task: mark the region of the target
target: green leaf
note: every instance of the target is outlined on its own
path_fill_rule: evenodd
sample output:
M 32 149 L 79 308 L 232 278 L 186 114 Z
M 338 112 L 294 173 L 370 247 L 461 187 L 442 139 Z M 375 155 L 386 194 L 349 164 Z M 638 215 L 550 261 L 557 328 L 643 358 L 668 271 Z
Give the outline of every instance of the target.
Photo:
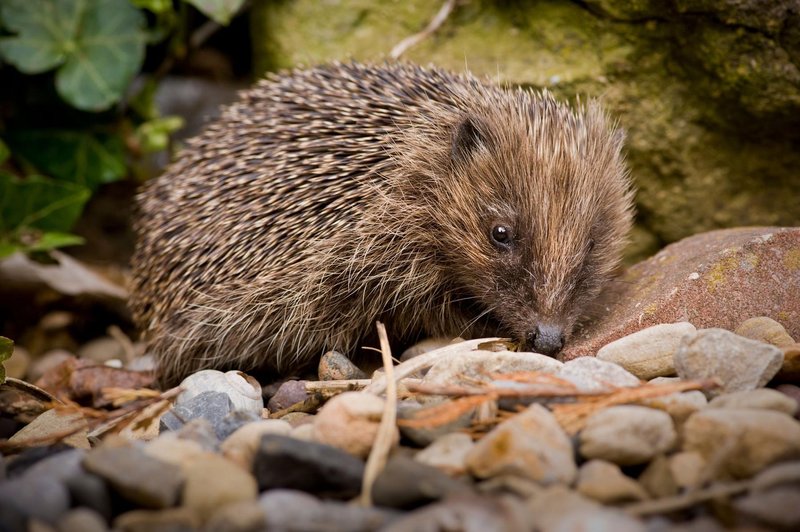
M 8 62 L 14 65 L 22 72 L 28 74 L 35 74 L 47 71 L 63 63 L 67 56 L 77 34 L 79 21 L 86 6 L 86 0 L 4 0 L 0 5 L 0 16 L 6 29 L 18 35 L 0 39 L 0 52 Z
M 139 8 L 146 9 L 155 14 L 162 14 L 172 10 L 173 6 L 172 0 L 131 0 L 132 4 Z
M 186 0 L 207 16 L 222 25 L 228 25 L 232 17 L 239 11 L 245 0 Z
M 121 140 L 117 137 L 108 135 L 93 135 L 85 132 L 64 130 L 21 130 L 9 135 L 7 139 L 16 156 L 20 157 L 35 167 L 42 173 L 58 179 L 82 185 L 93 190 L 101 184 L 112 182 L 123 178 L 127 172 L 124 147 Z
M 6 374 L 3 362 L 11 357 L 14 349 L 14 342 L 8 338 L 0 335 L 0 384 L 5 382 Z
M 21 244 L 17 243 L 0 241 L 0 259 L 6 258 L 16 252 L 22 250 Z
M 168 148 L 170 135 L 184 126 L 184 120 L 179 116 L 172 115 L 150 120 L 139 125 L 136 131 L 136 135 L 141 146 L 142 151 L 146 153 L 150 153 L 164 150 Z
M 145 35 L 144 29 L 145 19 L 142 13 L 125 0 L 93 0 L 83 18 L 75 50 L 56 74 L 56 86 L 60 95 L 76 108 L 89 111 L 100 111 L 108 108 L 120 98 L 143 62 Z
M 5 143 L 1 138 L 0 140 L 0 165 L 4 163 L 8 158 L 10 154 L 10 151 Z
M 14 243 L 16 237 L 26 228 L 36 229 L 46 232 L 66 232 L 74 225 L 91 193 L 89 189 L 72 183 L 60 182 L 38 176 L 32 176 L 25 179 L 19 179 L 8 174 L 0 173 L 0 239 L 7 243 Z
M 56 87 L 61 97 L 78 109 L 89 111 L 103 111 L 121 98 L 132 78 L 140 68 L 143 60 L 146 35 L 144 14 L 126 0 L 2 0 L 0 12 L 6 28 L 17 35 L 0 39 L 0 53 L 23 73 L 41 73 L 57 66 Z
M 85 241 L 82 237 L 73 234 L 60 232 L 43 232 L 37 240 L 25 246 L 24 252 L 32 252 L 47 251 L 58 248 L 83 244 Z

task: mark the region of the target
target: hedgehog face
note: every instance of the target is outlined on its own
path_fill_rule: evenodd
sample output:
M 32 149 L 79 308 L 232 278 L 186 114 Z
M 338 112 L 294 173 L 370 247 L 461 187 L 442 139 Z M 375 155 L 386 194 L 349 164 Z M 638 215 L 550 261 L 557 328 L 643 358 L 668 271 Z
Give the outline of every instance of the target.
M 451 153 L 453 183 L 448 188 L 459 208 L 443 217 L 454 226 L 443 231 L 451 237 L 444 250 L 461 290 L 469 294 L 479 315 L 484 314 L 499 325 L 499 333 L 511 336 L 534 351 L 554 356 L 563 346 L 576 323 L 596 297 L 616 267 L 631 223 L 631 192 L 621 153 L 621 137 L 608 126 L 605 116 L 593 105 L 577 114 L 546 96 L 523 100 L 527 107 L 508 109 L 499 108 L 464 117 L 454 128 Z

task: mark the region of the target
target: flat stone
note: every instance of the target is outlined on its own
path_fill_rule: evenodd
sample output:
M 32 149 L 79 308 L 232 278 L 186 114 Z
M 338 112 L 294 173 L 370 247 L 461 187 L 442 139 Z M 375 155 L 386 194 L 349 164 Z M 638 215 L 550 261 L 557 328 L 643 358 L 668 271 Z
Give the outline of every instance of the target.
M 785 414 L 769 410 L 709 408 L 693 414 L 685 424 L 683 434 L 684 450 L 699 452 L 707 462 L 716 464 L 719 477 L 747 478 L 778 462 L 800 458 L 800 422 Z
M 292 430 L 292 426 L 285 421 L 276 419 L 262 419 L 262 420 L 242 426 L 222 442 L 220 446 L 220 452 L 228 459 L 236 463 L 246 471 L 252 471 L 254 457 L 261 443 L 262 436 L 266 434 L 275 434 L 287 436 Z
M 96 512 L 87 508 L 80 507 L 69 511 L 60 518 L 57 524 L 57 528 L 58 532 L 104 532 L 108 530 L 105 518 Z
M 757 474 L 752 483 L 752 492 L 765 491 L 777 486 L 792 486 L 796 488 L 800 488 L 800 461 L 793 461 L 775 464 Z
M 176 431 L 192 420 L 201 419 L 207 420 L 218 434 L 217 429 L 224 418 L 234 410 L 234 405 L 229 396 L 223 392 L 205 391 L 183 402 L 180 406 L 176 406 L 162 416 L 160 422 L 160 432 L 169 430 Z
M 215 429 L 216 434 L 220 440 L 224 440 L 237 430 L 247 424 L 259 421 L 263 419 L 260 414 L 256 414 L 251 411 L 241 410 L 235 410 L 220 420 Z
M 204 532 L 262 532 L 266 530 L 267 522 L 264 512 L 256 499 L 252 501 L 244 501 L 228 504 L 218 509 L 205 525 L 203 529 Z
M 201 524 L 198 517 L 188 508 L 182 507 L 159 510 L 137 510 L 129 511 L 118 516 L 113 523 L 113 530 L 124 532 L 196 532 Z
M 265 492 L 258 501 L 266 518 L 267 525 L 263 530 L 288 531 L 318 531 L 339 530 L 357 532 L 365 532 L 377 530 L 386 530 L 384 527 L 397 516 L 394 512 L 375 508 L 367 508 L 336 501 L 322 501 L 306 493 L 292 490 L 276 489 Z
M 579 493 L 596 501 L 607 504 L 622 502 L 643 500 L 649 498 L 644 488 L 635 480 L 623 474 L 618 465 L 600 460 L 590 460 L 580 467 L 575 488 Z
M 720 394 L 753 389 L 764 386 L 780 369 L 783 361 L 783 354 L 780 349 L 774 346 L 742 337 L 724 329 L 704 329 L 684 337 L 681 345 L 675 356 L 675 365 L 679 376 L 684 379 L 702 379 L 717 378 L 721 383 L 721 387 L 710 391 L 709 395 L 714 396 Z
M 415 459 L 419 462 L 436 468 L 446 473 L 454 476 L 462 474 L 466 472 L 466 457 L 474 446 L 474 442 L 470 436 L 464 433 L 454 432 L 442 436 L 438 438 L 426 448 L 420 451 L 415 455 Z
M 535 353 L 526 352 L 494 351 L 475 350 L 462 353 L 457 357 L 449 357 L 436 362 L 422 380 L 427 385 L 452 385 L 461 382 L 474 382 L 475 379 L 486 380 L 488 375 L 532 371 L 551 373 L 557 372 L 561 368 L 562 363 L 551 357 Z
M 85 424 L 85 420 L 79 412 L 61 412 L 55 409 L 51 409 L 44 412 L 9 438 L 9 442 L 21 445 L 29 445 L 39 441 L 51 439 L 55 436 L 67 433 Z M 86 428 L 80 428 L 73 434 L 61 440 L 63 444 L 82 449 L 90 449 Z
M 269 412 L 275 412 L 282 410 L 307 399 L 308 395 L 305 388 L 305 381 L 301 380 L 291 380 L 283 383 L 269 400 L 267 405 Z
M 145 507 L 158 509 L 172 506 L 177 502 L 183 480 L 181 470 L 176 466 L 151 457 L 135 447 L 127 446 L 125 447 L 99 447 L 86 454 L 82 464 L 88 471 L 103 478 L 122 496 L 130 501 Z
M 609 407 L 590 416 L 579 436 L 579 448 L 581 455 L 589 459 L 594 458 L 606 460 L 619 465 L 634 465 L 647 462 L 655 456 L 672 448 L 678 438 L 671 418 L 666 412 L 641 406 L 623 405 Z
M 255 501 L 258 495 L 258 487 L 255 479 L 235 463 L 215 454 L 208 453 L 203 457 L 199 457 L 185 473 L 185 481 L 183 486 L 182 505 L 191 509 L 205 522 L 220 508 L 231 503 L 243 501 Z
M 795 343 L 794 339 L 789 335 L 784 327 L 778 322 L 768 317 L 762 316 L 747 319 L 737 327 L 734 332 L 739 335 L 751 339 L 771 344 L 780 347 L 784 347 L 789 346 Z
M 299 440 L 285 436 L 274 434 L 265 434 L 262 438 L 253 463 L 253 471 L 261 491 L 279 488 L 298 490 L 345 499 L 355 496 L 360 492 L 365 463 L 350 454 L 327 445 Z
M 508 473 L 517 475 L 537 481 L 543 484 L 562 483 L 570 484 L 576 476 L 576 466 L 574 461 L 572 443 L 551 413 L 544 407 L 534 404 L 521 413 L 501 423 L 477 442 L 467 456 L 467 468 L 474 475 L 480 478 L 486 478 Z
M 708 408 L 721 408 L 746 409 L 748 408 L 772 410 L 794 416 L 798 410 L 798 402 L 794 399 L 776 390 L 765 388 L 758 388 L 758 389 L 736 392 L 718 396 L 711 400 Z
M 689 322 L 678 322 L 655 325 L 628 335 L 604 346 L 597 353 L 597 359 L 615 363 L 619 365 L 640 379 L 647 380 L 661 376 L 670 376 L 675 374 L 673 359 L 684 335 L 695 332 L 696 328 Z
M 347 357 L 337 351 L 327 351 L 320 359 L 318 370 L 318 376 L 320 380 L 328 381 L 329 380 L 341 380 L 364 379 L 368 378 L 367 374 L 359 368 Z
M 189 421 L 174 432 L 177 438 L 194 442 L 201 446 L 202 448 L 211 452 L 215 452 L 218 448 L 220 443 L 214 428 L 209 420 L 202 418 L 198 418 Z
M 621 387 L 631 387 L 641 385 L 641 380 L 616 363 L 605 361 L 591 357 L 584 357 L 567 362 L 555 373 L 556 377 L 569 381 L 577 387 L 580 391 L 589 393 L 609 391 Z
M 800 489 L 785 488 L 777 488 L 764 492 L 752 493 L 734 501 L 733 505 L 737 512 L 775 529 L 790 530 L 797 530 L 800 526 Z
M 366 458 L 370 451 L 378 431 L 384 409 L 385 401 L 381 397 L 365 392 L 345 392 L 330 399 L 317 413 L 314 420 L 314 438 L 317 442 L 333 446 L 360 458 Z M 394 446 L 399 440 L 399 431 L 394 427 L 392 435 Z M 341 428 L 347 426 L 347 431 Z
M 783 324 L 791 337 L 800 338 L 800 285 L 797 281 L 798 267 L 793 259 L 800 249 L 800 228 L 748 227 L 714 231 L 698 234 L 667 246 L 654 256 L 629 268 L 619 280 L 613 283 L 602 297 L 605 309 L 592 324 L 575 333 L 561 356 L 563 361 L 582 356 L 593 356 L 603 346 L 634 332 L 662 323 L 689 322 L 700 328 L 716 327 L 733 330 L 746 319 L 756 316 L 767 316 Z
M 423 464 L 402 455 L 397 455 L 390 458 L 384 468 L 375 480 L 372 491 L 372 498 L 375 505 L 384 507 L 399 508 L 413 508 L 456 494 L 473 492 L 470 485 L 462 481 L 455 480 L 435 468 Z
M 499 497 L 491 498 L 472 495 L 462 495 L 449 498 L 441 502 L 427 505 L 413 512 L 409 512 L 380 531 L 385 532 L 447 531 L 454 530 L 469 532 L 496 531 L 512 532 L 530 530 L 530 519 L 523 504 L 516 498 L 508 497 Z
M 64 484 L 56 479 L 42 476 L 23 476 L 23 477 L 0 483 L 0 516 L 5 516 L 9 512 L 30 519 L 38 519 L 49 524 L 55 524 L 62 515 L 70 508 L 70 495 Z
M 399 429 L 403 437 L 410 440 L 419 446 L 425 446 L 429 445 L 437 439 L 443 436 L 454 432 L 469 427 L 471 424 L 475 409 L 469 409 L 451 421 L 440 425 L 424 427 L 418 427 L 400 426 Z M 409 419 L 413 419 L 415 414 L 420 410 L 426 407 L 430 407 L 438 402 L 440 403 L 449 400 L 442 397 L 439 401 L 430 401 L 424 405 L 412 400 L 406 400 L 398 402 L 397 416 L 398 420 Z
M 82 508 L 90 509 L 108 521 L 112 518 L 113 511 L 110 491 L 106 482 L 98 476 L 85 472 L 83 473 L 74 475 L 65 480 L 65 484 L 68 488 L 73 506 L 84 507 Z
M 537 531 L 546 532 L 575 532 L 589 530 L 593 532 L 645 532 L 646 528 L 643 523 L 619 510 L 604 507 L 563 486 L 552 486 L 537 496 L 533 497 L 528 503 L 529 510 Z

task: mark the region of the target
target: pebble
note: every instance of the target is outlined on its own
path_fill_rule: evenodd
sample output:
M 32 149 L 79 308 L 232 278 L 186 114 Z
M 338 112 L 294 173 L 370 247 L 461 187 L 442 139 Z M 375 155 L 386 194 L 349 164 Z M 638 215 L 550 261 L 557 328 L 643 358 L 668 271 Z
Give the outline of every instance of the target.
M 305 441 L 315 441 L 314 436 L 314 428 L 312 424 L 305 424 L 293 428 L 289 435 L 293 438 Z
M 217 450 L 220 443 L 218 439 L 214 428 L 209 420 L 201 418 L 197 418 L 190 421 L 174 432 L 177 438 L 195 442 L 207 451 L 213 452 Z
M 570 483 L 575 479 L 576 471 L 571 441 L 550 412 L 539 404 L 534 404 L 521 413 L 501 423 L 477 442 L 467 456 L 467 468 L 475 477 L 486 478 L 505 473 L 513 473 L 546 484 L 559 483 Z
M 149 456 L 158 460 L 178 466 L 184 471 L 188 470 L 197 459 L 208 454 L 208 450 L 203 448 L 200 444 L 194 441 L 180 438 L 174 433 L 169 432 L 147 443 L 143 448 L 143 452 Z
M 127 354 L 123 345 L 113 337 L 106 336 L 94 339 L 82 345 L 77 352 L 78 357 L 90 360 L 99 364 L 104 364 L 112 360 L 116 360 L 125 359 Z
M 470 427 L 475 409 L 468 409 L 453 420 L 444 424 L 433 426 L 414 427 L 406 426 L 400 426 L 400 432 L 403 437 L 422 447 L 429 445 L 440 437 L 468 427 Z M 429 402 L 424 405 L 412 400 L 405 400 L 398 403 L 397 416 L 398 420 L 409 419 L 413 419 L 417 412 L 426 407 L 430 407 L 434 405 L 434 401 Z M 440 403 L 448 400 L 443 398 L 439 400 Z
M 776 390 L 797 402 L 800 406 L 800 386 L 795 385 L 791 384 L 781 384 L 776 387 Z M 795 414 L 795 418 L 800 419 L 800 409 Z
M 373 502 L 378 506 L 396 508 L 414 508 L 455 494 L 472 492 L 470 486 L 464 482 L 453 479 L 437 469 L 401 455 L 395 455 L 388 460 L 387 464 L 375 480 L 372 491 Z
M 671 417 L 665 412 L 647 407 L 631 405 L 609 407 L 591 415 L 579 435 L 579 448 L 581 455 L 588 459 L 595 458 L 606 460 L 621 465 L 633 465 L 645 463 L 655 456 L 672 448 L 678 438 Z
M 266 519 L 266 527 L 262 530 L 317 532 L 326 532 L 337 530 L 352 532 L 364 532 L 378 530 L 385 531 L 384 527 L 397 515 L 390 511 L 373 508 L 369 508 L 333 501 L 321 501 L 306 493 L 283 489 L 274 489 L 261 495 L 259 502 Z
M 582 465 L 579 469 L 575 488 L 577 492 L 598 502 L 611 504 L 622 502 L 643 500 L 650 497 L 642 486 L 633 479 L 623 474 L 618 465 L 600 460 L 590 460 Z
M 685 490 L 698 488 L 706 480 L 707 464 L 704 458 L 699 452 L 693 451 L 687 451 L 685 452 L 679 452 L 669 457 L 669 465 L 673 480 L 678 487 Z
M 229 396 L 225 393 L 213 391 L 205 391 L 183 402 L 180 406 L 176 406 L 161 417 L 159 428 L 160 432 L 178 430 L 191 420 L 200 419 L 208 420 L 219 439 L 219 429 L 224 418 L 234 410 L 234 406 Z
M 330 399 L 319 411 L 315 417 L 314 422 L 313 436 L 317 442 L 333 446 L 358 457 L 366 458 L 371 449 L 379 428 L 384 408 L 385 400 L 375 395 L 363 392 L 345 392 Z M 399 431 L 393 426 L 393 446 L 399 442 Z M 347 431 L 341 428 L 347 426 Z
M 123 532 L 191 532 L 199 529 L 200 525 L 199 518 L 187 507 L 177 507 L 158 511 L 150 510 L 132 510 L 118 516 L 113 522 L 113 530 Z
M 291 425 L 285 421 L 276 419 L 263 419 L 242 426 L 225 439 L 220 446 L 220 452 L 228 459 L 247 471 L 251 471 L 253 466 L 253 459 L 261 443 L 262 436 L 268 434 L 289 435 L 292 429 Z
M 783 353 L 779 348 L 765 343 L 745 338 L 723 329 L 713 328 L 700 330 L 693 334 L 685 336 L 675 357 L 675 364 L 678 375 L 683 379 L 702 379 L 717 378 L 721 383 L 721 387 L 708 391 L 711 396 L 763 387 L 781 368 L 783 360 Z
M 708 408 L 748 409 L 763 409 L 772 410 L 786 414 L 793 417 L 798 411 L 798 402 L 794 399 L 776 390 L 765 388 L 758 388 L 758 389 L 736 392 L 718 396 L 711 400 Z
M 282 410 L 300 402 L 305 401 L 308 397 L 305 387 L 306 381 L 300 380 L 291 380 L 283 383 L 269 400 L 267 407 L 270 412 L 276 412 Z
M 364 379 L 368 378 L 367 374 L 359 368 L 347 357 L 337 351 L 327 351 L 320 359 L 318 370 L 318 378 L 323 381 L 338 380 Z
M 230 503 L 250 500 L 255 501 L 258 495 L 258 487 L 254 477 L 233 462 L 215 454 L 208 453 L 203 457 L 199 458 L 186 471 L 182 494 L 182 505 L 189 508 L 198 515 L 201 521 L 206 521 L 220 508 Z
M 478 532 L 488 531 L 511 532 L 531 530 L 530 519 L 526 514 L 524 506 L 517 499 L 509 497 L 488 498 L 471 495 L 459 495 L 438 503 L 430 504 L 416 511 L 407 514 L 381 529 L 381 532 L 428 532 L 449 531 Z
M 695 412 L 707 407 L 708 401 L 704 393 L 698 390 L 687 391 L 669 394 L 642 401 L 643 405 L 651 408 L 663 410 L 671 416 L 676 426 L 679 427 Z
M 243 410 L 260 416 L 264 407 L 260 384 L 252 377 L 240 371 L 232 371 L 224 372 L 209 369 L 199 371 L 185 378 L 180 385 L 183 390 L 176 400 L 176 406 L 183 406 L 199 395 L 208 392 L 216 392 L 225 394 L 229 397 L 233 405 L 232 410 Z
M 742 323 L 735 329 L 734 333 L 747 338 L 771 344 L 778 347 L 784 347 L 792 345 L 795 341 L 781 324 L 773 319 L 765 316 L 761 316 L 748 319 Z
M 235 410 L 223 418 L 222 418 L 215 428 L 217 436 L 221 441 L 224 440 L 237 430 L 246 425 L 261 420 L 262 418 L 260 414 L 256 414 L 251 411 L 241 410 Z
M 767 468 L 754 477 L 752 484 L 752 492 L 765 491 L 777 486 L 793 486 L 800 489 L 800 460 L 796 461 L 786 462 L 776 464 Z
M 646 489 L 649 494 L 655 498 L 661 498 L 675 496 L 678 492 L 679 488 L 672 475 L 669 458 L 664 455 L 658 455 L 648 465 L 639 477 L 638 482 Z
M 487 375 L 532 371 L 551 373 L 558 371 L 563 364 L 551 357 L 536 353 L 503 351 L 499 352 L 476 350 L 462 353 L 457 357 L 448 357 L 435 362 L 423 379 L 424 384 L 433 386 L 457 384 L 466 380 L 470 381 L 476 379 L 483 381 L 487 380 Z
M 24 445 L 28 442 L 51 439 L 56 435 L 68 433 L 80 425 L 86 424 L 83 416 L 78 412 L 62 412 L 51 408 L 40 415 L 9 438 L 8 442 Z M 65 438 L 61 442 L 72 447 L 83 449 L 89 449 L 88 433 L 84 428 Z
M 70 503 L 70 495 L 64 484 L 53 478 L 37 475 L 35 476 L 27 476 L 0 483 L 0 508 L 0 516 L 10 513 L 41 520 L 49 524 L 55 524 L 61 515 L 69 509 Z
M 738 512 L 758 521 L 765 525 L 775 529 L 790 530 L 798 530 L 800 526 L 800 490 L 787 488 L 777 488 L 766 492 L 752 493 L 734 501 L 733 506 Z
M 265 514 L 257 500 L 250 501 L 241 501 L 228 504 L 218 509 L 205 525 L 203 529 L 204 532 L 262 532 L 266 530 L 267 523 Z
M 265 434 L 262 438 L 253 461 L 253 472 L 261 491 L 279 488 L 285 488 L 321 494 L 337 498 L 348 499 L 360 493 L 365 463 L 349 454 L 330 446 L 312 442 L 307 442 L 276 434 Z
M 400 362 L 404 362 L 422 354 L 450 345 L 453 341 L 452 339 L 443 337 L 426 338 L 409 347 L 403 352 L 399 358 Z
M 619 365 L 640 379 L 648 380 L 660 376 L 670 376 L 675 374 L 673 359 L 683 337 L 687 334 L 693 333 L 697 330 L 690 322 L 678 322 L 652 326 L 619 339 L 604 346 L 597 353 L 597 359 L 612 362 Z
M 91 509 L 106 520 L 110 520 L 113 512 L 112 501 L 107 484 L 104 480 L 97 476 L 86 472 L 82 472 L 66 479 L 65 484 L 69 491 L 73 505 Z
M 581 357 L 565 363 L 555 376 L 559 378 L 570 382 L 580 391 L 589 393 L 609 391 L 611 389 L 619 387 L 633 387 L 641 384 L 640 379 L 615 363 L 605 361 L 592 357 Z
M 88 508 L 78 507 L 66 513 L 58 520 L 57 527 L 58 532 L 104 532 L 108 530 L 105 518 L 100 515 L 96 512 Z
M 181 470 L 176 466 L 151 457 L 132 445 L 121 447 L 99 447 L 86 454 L 82 464 L 88 471 L 103 478 L 113 487 L 115 491 L 128 500 L 147 508 L 166 508 L 172 506 L 177 502 L 183 480 Z
M 314 416 L 308 413 L 302 412 L 291 412 L 279 418 L 288 423 L 293 427 L 297 427 L 301 425 L 313 423 Z
M 463 475 L 466 471 L 466 457 L 475 445 L 471 437 L 465 433 L 453 432 L 439 437 L 424 449 L 415 454 L 414 459 L 421 463 L 434 467 L 452 476 Z
M 717 475 L 738 478 L 748 478 L 776 462 L 800 458 L 800 422 L 785 414 L 769 410 L 709 408 L 693 414 L 685 424 L 683 430 L 684 450 L 699 452 L 707 462 L 718 466 Z
M 563 486 L 552 486 L 528 502 L 529 511 L 538 532 L 577 532 L 581 531 L 602 532 L 645 532 L 646 528 L 643 523 L 619 510 L 604 507 L 574 492 Z

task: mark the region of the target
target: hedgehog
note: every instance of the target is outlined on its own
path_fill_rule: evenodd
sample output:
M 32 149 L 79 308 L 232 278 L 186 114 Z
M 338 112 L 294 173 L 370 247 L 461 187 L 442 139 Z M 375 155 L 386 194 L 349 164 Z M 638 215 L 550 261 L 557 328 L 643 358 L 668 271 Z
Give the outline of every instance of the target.
M 633 218 L 632 187 L 622 151 L 624 135 L 595 100 L 570 106 L 555 99 L 549 92 L 506 88 L 475 76 L 408 64 L 371 65 L 334 63 L 270 76 L 248 89 L 196 138 L 192 139 L 164 174 L 146 184 L 138 196 L 137 243 L 132 262 L 131 310 L 157 361 L 162 382 L 173 382 L 201 368 L 264 370 L 284 375 L 310 365 L 329 349 L 354 356 L 381 320 L 395 343 L 410 342 L 421 337 L 507 337 L 536 352 L 556 357 L 617 267 Z

